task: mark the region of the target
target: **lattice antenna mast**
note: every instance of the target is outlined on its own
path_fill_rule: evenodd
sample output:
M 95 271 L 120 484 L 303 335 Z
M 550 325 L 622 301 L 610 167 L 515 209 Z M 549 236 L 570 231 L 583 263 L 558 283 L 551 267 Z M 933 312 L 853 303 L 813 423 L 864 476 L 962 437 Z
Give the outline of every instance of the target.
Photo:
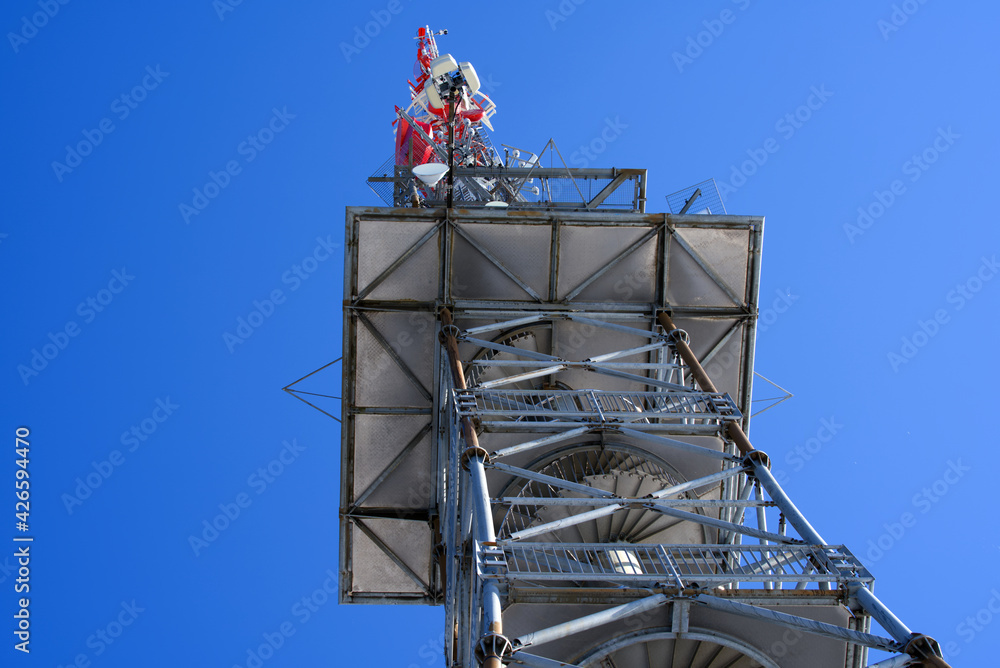
M 473 64 L 439 53 L 435 37 L 448 32 L 419 29 L 417 55 L 414 67 L 415 81 L 408 81 L 411 103 L 404 109 L 396 106 L 394 152 L 367 181 L 389 207 L 451 207 L 456 203 L 465 205 L 515 206 L 521 208 L 569 208 L 587 210 L 606 209 L 644 211 L 646 170 L 570 169 L 552 139 L 537 153 L 504 145 L 504 156 L 495 149 L 489 134 L 497 107 L 484 90 Z
M 477 103 L 469 69 L 438 54 L 433 32 L 424 27 L 418 35 L 420 75 L 411 87 L 411 107 L 400 113 L 392 176 L 372 184 L 390 184 L 408 209 L 348 208 L 341 509 L 341 601 L 445 604 L 445 660 L 449 668 L 590 666 L 690 668 L 834 668 L 946 666 L 935 640 L 909 630 L 873 593 L 873 576 L 846 546 L 827 543 L 796 507 L 770 472 L 770 459 L 748 440 L 763 218 L 718 214 L 685 195 L 682 214 L 644 214 L 645 170 L 563 170 L 539 178 L 537 160 L 515 168 L 479 147 L 491 104 Z M 528 169 L 547 191 L 557 182 L 581 195 L 546 199 L 525 197 L 525 176 L 514 169 Z M 442 205 L 442 165 L 452 174 L 454 207 Z M 889 658 L 869 665 L 869 650 L 886 653 Z

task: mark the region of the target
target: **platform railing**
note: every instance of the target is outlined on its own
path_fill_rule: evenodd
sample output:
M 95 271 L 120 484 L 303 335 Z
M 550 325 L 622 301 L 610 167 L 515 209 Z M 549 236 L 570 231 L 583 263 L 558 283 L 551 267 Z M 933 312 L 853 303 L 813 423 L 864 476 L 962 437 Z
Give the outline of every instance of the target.
M 570 581 L 579 586 L 605 586 L 609 583 L 632 586 L 663 586 L 683 589 L 734 585 L 739 588 L 797 588 L 820 582 L 844 584 L 873 582 L 874 578 L 858 559 L 842 545 L 732 545 L 702 544 L 680 545 L 607 543 L 541 543 L 498 541 L 496 546 L 478 546 L 477 559 L 481 576 L 505 581 L 508 585 L 520 581 Z
M 726 421 L 741 419 L 742 415 L 735 403 L 728 394 L 707 392 L 623 392 L 592 390 L 523 390 L 470 388 L 466 390 L 455 390 L 454 399 L 459 415 L 473 417 L 483 421 L 560 421 L 611 423 L 629 423 L 633 426 L 674 421 L 678 419 L 695 419 L 704 424 L 719 425 Z

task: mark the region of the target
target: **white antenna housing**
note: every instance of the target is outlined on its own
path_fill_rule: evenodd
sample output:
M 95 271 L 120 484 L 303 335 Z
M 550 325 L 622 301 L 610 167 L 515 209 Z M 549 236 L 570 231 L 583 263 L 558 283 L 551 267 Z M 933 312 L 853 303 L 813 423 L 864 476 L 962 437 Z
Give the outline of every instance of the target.
M 433 60 L 430 65 L 430 69 L 432 78 L 436 78 L 447 74 L 459 68 L 458 64 L 454 57 L 450 54 L 444 54 Z
M 427 163 L 415 166 L 412 169 L 413 174 L 429 187 L 434 187 L 447 172 L 450 168 L 446 165 L 441 163 Z
M 460 69 L 468 87 L 471 95 L 475 95 L 480 90 L 480 80 L 476 71 L 472 64 L 469 62 L 462 62 L 460 65 Z

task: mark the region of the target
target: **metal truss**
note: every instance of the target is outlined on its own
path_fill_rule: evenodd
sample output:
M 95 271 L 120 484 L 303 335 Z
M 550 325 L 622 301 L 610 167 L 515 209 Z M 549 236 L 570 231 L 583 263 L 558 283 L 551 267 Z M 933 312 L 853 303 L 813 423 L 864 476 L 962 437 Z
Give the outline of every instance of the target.
M 488 165 L 456 166 L 454 170 L 455 187 L 454 198 L 462 207 L 501 203 L 511 208 L 571 211 L 609 210 L 641 213 L 645 211 L 647 174 L 645 169 L 597 168 L 569 168 L 554 141 L 550 139 L 538 155 L 514 149 L 518 157 L 508 152 L 503 159 L 495 152 L 484 129 L 480 128 L 463 134 L 465 138 L 494 156 Z M 447 205 L 443 186 L 428 189 L 413 174 L 411 164 L 397 164 L 397 155 L 392 155 L 366 181 L 389 207 L 434 207 Z M 398 110 L 398 116 L 416 131 L 410 142 L 421 142 L 434 148 L 437 161 L 448 164 L 446 149 L 435 143 L 405 111 Z M 472 149 L 470 145 L 463 148 L 467 152 Z M 406 154 L 412 155 L 412 145 Z
M 471 629 L 472 637 L 446 637 L 451 665 L 499 667 L 502 663 L 544 667 L 566 665 L 533 653 L 533 648 L 656 609 L 670 609 L 673 622 L 662 634 L 686 633 L 687 642 L 710 642 L 770 667 L 778 663 L 749 646 L 688 627 L 691 609 L 712 610 L 847 643 L 854 648 L 852 665 L 864 666 L 867 647 L 898 654 L 885 665 L 944 665 L 935 641 L 910 631 L 872 592 L 874 577 L 845 546 L 827 544 L 800 513 L 770 473 L 768 456 L 752 447 L 740 425 L 742 414 L 728 395 L 717 391 L 688 344 L 686 335 L 661 311 L 656 328 L 641 330 L 592 313 L 542 313 L 460 330 L 447 309 L 441 310 L 441 336 L 450 373 L 445 419 L 454 442 L 449 455 L 443 524 L 448 571 L 446 595 L 447 628 Z M 557 317 L 650 340 L 648 344 L 571 361 L 482 337 Z M 511 601 L 584 602 L 610 590 L 633 600 L 508 639 L 503 633 L 503 611 Z M 842 603 L 854 612 L 859 622 L 847 628 L 774 609 L 784 603 L 801 603 L 811 597 Z M 641 383 L 644 391 L 562 389 L 547 380 L 569 369 Z M 642 456 L 646 447 L 714 462 L 715 472 L 680 481 L 652 455 Z M 616 487 L 598 483 L 628 473 L 660 486 L 639 496 L 619 494 Z M 697 527 L 708 540 L 701 544 L 661 541 L 686 527 Z M 463 366 L 458 351 L 461 342 L 495 352 Z M 520 440 L 488 452 L 478 439 L 499 433 Z M 489 495 L 487 474 L 509 480 L 500 496 Z M 678 439 L 689 436 L 714 437 L 721 449 Z M 616 645 L 581 659 L 581 667 L 610 654 Z M 877 621 L 890 637 L 869 633 L 870 619 Z M 600 451 L 592 452 L 577 444 L 600 438 Z M 524 464 L 530 456 L 544 452 L 551 454 Z M 483 368 L 495 370 L 488 381 Z M 576 534 L 591 540 L 567 540 Z
M 867 647 L 897 652 L 887 665 L 941 665 L 934 641 L 910 632 L 872 593 L 872 577 L 844 546 L 827 544 L 789 500 L 744 432 L 749 416 L 762 219 L 757 217 L 641 214 L 605 211 L 471 209 L 348 209 L 345 297 L 343 419 L 341 510 L 341 601 L 352 603 L 446 603 L 446 659 L 450 666 L 565 665 L 544 656 L 586 628 L 592 651 L 573 657 L 576 665 L 599 665 L 641 642 L 654 657 L 661 643 L 714 656 L 704 667 L 779 665 L 745 638 L 728 638 L 725 627 L 704 625 L 706 612 L 843 642 L 848 668 L 864 667 Z M 573 620 L 516 617 L 526 604 L 578 614 Z M 576 356 L 569 337 L 595 331 L 594 343 Z M 666 309 L 695 335 L 700 361 Z M 811 610 L 839 611 L 834 624 L 810 618 Z M 646 624 L 633 637 L 610 619 Z M 716 389 L 702 364 L 734 397 Z M 886 638 L 870 633 L 873 619 L 885 630 Z M 654 630 L 665 614 L 672 623 Z

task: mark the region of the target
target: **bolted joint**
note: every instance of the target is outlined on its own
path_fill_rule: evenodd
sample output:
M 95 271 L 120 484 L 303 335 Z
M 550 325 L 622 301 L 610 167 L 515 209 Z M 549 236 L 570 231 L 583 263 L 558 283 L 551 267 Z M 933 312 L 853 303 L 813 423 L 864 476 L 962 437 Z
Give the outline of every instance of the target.
M 512 645 L 509 639 L 502 634 L 494 633 L 488 633 L 478 642 L 475 652 L 477 661 L 481 667 L 492 661 L 497 666 L 509 659 L 513 651 Z
M 771 469 L 771 463 L 770 459 L 766 453 L 760 450 L 753 450 L 747 454 L 744 458 L 745 465 L 753 469 L 755 468 L 755 464 L 759 463 L 769 470 Z
M 446 324 L 442 326 L 439 336 L 439 340 L 445 344 L 449 336 L 453 336 L 457 340 L 461 338 L 461 331 L 455 324 Z
M 665 335 L 669 341 L 675 343 L 679 340 L 685 344 L 690 344 L 690 336 L 685 330 L 679 329 L 674 329 L 667 332 Z
M 914 633 L 905 646 L 903 651 L 918 660 L 914 665 L 925 668 L 950 668 L 949 664 L 944 661 L 942 651 L 938 642 L 931 637 L 922 634 Z
M 461 465 L 464 470 L 469 470 L 468 461 L 472 458 L 481 458 L 485 464 L 490 461 L 490 455 L 484 448 L 476 446 L 467 448 L 461 455 L 460 460 Z

